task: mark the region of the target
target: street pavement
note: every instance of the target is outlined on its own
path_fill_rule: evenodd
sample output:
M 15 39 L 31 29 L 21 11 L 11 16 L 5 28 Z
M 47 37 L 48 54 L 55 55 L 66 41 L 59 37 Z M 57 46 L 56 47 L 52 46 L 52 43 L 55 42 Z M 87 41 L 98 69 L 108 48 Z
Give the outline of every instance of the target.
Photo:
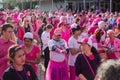
M 45 74 L 44 62 L 44 58 L 42 57 L 41 56 L 40 63 L 38 65 L 38 71 L 39 69 L 38 75 L 38 79 L 40 80 L 44 80 Z

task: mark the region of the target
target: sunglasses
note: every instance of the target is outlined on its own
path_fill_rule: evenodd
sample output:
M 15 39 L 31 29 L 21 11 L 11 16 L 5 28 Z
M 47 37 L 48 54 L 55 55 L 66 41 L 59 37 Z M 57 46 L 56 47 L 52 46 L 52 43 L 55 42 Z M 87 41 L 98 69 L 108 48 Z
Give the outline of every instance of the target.
M 56 36 L 60 36 L 62 35 L 58 35 Z

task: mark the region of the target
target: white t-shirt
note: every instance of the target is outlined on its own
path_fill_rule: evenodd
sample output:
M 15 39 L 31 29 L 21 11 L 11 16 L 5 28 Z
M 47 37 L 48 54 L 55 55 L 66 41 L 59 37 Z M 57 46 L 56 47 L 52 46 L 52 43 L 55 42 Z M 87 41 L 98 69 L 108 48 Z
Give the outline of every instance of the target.
M 48 42 L 48 44 L 50 51 L 50 60 L 57 62 L 61 62 L 64 61 L 66 57 L 65 58 L 65 54 L 57 52 L 58 51 L 52 51 L 52 47 L 54 46 L 58 48 L 64 49 L 68 49 L 68 47 L 66 41 L 62 39 L 60 41 L 56 41 L 52 39 Z
M 66 16 L 67 22 L 67 23 L 71 25 L 72 23 L 73 25 L 74 17 L 75 16 L 70 15 L 72 16 Z
M 68 42 L 69 49 L 70 48 L 74 48 L 79 49 L 80 44 L 78 44 L 78 40 L 80 42 L 82 38 L 80 35 L 78 39 L 76 39 L 72 36 L 71 36 Z M 73 66 L 74 66 L 75 61 L 77 56 L 78 56 L 79 53 L 74 55 L 73 56 L 70 52 L 68 60 L 68 65 Z
M 42 50 L 44 50 L 47 46 L 48 48 L 48 42 L 50 39 L 50 33 L 46 31 L 43 31 L 42 35 L 41 33 L 41 38 L 43 45 Z

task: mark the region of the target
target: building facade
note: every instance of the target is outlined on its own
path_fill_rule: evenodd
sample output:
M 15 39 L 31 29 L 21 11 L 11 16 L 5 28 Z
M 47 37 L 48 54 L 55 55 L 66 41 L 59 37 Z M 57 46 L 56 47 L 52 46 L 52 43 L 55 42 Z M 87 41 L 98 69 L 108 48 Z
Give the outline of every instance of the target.
M 67 5 L 68 9 L 77 10 L 82 11 L 80 10 L 88 9 L 92 9 L 90 8 L 95 9 L 101 9 L 105 11 L 106 10 L 110 10 L 111 8 L 111 11 L 120 11 L 120 0 L 66 0 Z M 111 2 L 111 6 L 110 4 Z
M 89 9 L 94 9 L 98 8 L 96 9 L 110 10 L 111 8 L 111 11 L 120 11 L 119 8 L 120 10 L 120 0 L 0 0 L 3 1 L 4 5 L 4 8 L 9 8 L 9 4 L 10 6 L 12 5 L 21 7 L 19 8 L 22 9 L 26 9 L 30 8 L 31 9 L 36 8 L 37 5 L 37 8 L 43 11 L 56 10 L 66 10 L 68 9 L 75 10 L 79 11 Z M 111 6 L 110 4 L 111 2 Z
M 45 10 L 67 10 L 68 9 L 75 10 L 79 11 L 89 9 L 102 9 L 103 11 L 107 10 L 116 11 L 120 11 L 120 0 L 41 0 L 39 1 L 40 5 L 39 3 L 40 9 L 44 11 Z

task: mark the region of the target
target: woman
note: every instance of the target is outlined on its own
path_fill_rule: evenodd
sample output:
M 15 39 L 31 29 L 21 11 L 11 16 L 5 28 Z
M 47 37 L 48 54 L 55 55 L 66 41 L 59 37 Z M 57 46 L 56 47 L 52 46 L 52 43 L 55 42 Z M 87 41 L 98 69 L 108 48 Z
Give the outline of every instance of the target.
M 68 64 L 70 68 L 70 80 L 75 80 L 76 77 L 75 72 L 75 65 L 74 65 L 77 55 L 81 52 L 80 45 L 76 42 L 81 41 L 82 37 L 80 36 L 81 32 L 81 30 L 80 25 L 79 27 L 76 23 L 76 25 L 74 24 L 73 23 L 71 27 L 72 35 L 69 40 L 68 43 L 69 48 L 70 52 L 68 60 Z
M 91 35 L 89 39 L 92 41 L 92 46 L 96 48 L 98 52 L 98 53 L 103 60 L 106 59 L 106 55 L 104 50 L 103 49 L 102 44 L 103 46 L 102 40 L 101 40 L 104 33 L 101 29 L 96 29 L 93 35 Z
M 67 66 L 65 54 L 68 52 L 67 43 L 66 44 L 65 40 L 61 39 L 61 29 L 56 29 L 54 32 L 53 40 L 52 38 L 48 43 L 48 44 L 50 51 L 50 59 L 46 73 L 46 79 L 44 80 L 69 80 L 68 75 L 68 67 Z
M 32 15 L 31 18 L 31 25 L 33 29 L 34 32 L 36 32 L 37 28 L 36 20 L 36 16 L 34 15 Z
M 96 49 L 93 47 L 92 48 L 92 44 L 91 40 L 87 39 L 89 38 L 85 38 L 80 41 L 82 42 L 77 42 L 81 44 L 81 47 L 82 53 L 78 55 L 76 59 L 75 66 L 76 75 L 78 76 L 79 80 L 94 80 L 94 78 L 96 74 L 97 67 L 99 66 L 100 62 L 100 58 L 98 54 Z
M 43 44 L 42 49 L 44 51 L 45 59 L 44 64 L 46 70 L 48 65 L 49 59 L 49 51 L 50 53 L 48 46 L 48 42 L 50 39 L 50 33 L 52 29 L 52 25 L 48 24 L 49 25 L 46 25 L 44 30 L 41 36 L 42 44 Z
M 22 25 L 24 28 L 25 34 L 26 32 L 30 32 L 34 33 L 33 27 L 30 25 L 30 22 L 28 18 L 24 18 L 23 23 L 23 25 Z
M 22 44 L 23 43 L 22 40 L 23 42 L 23 38 L 25 31 L 24 33 L 24 28 L 22 26 L 21 28 L 20 21 L 21 20 L 17 21 L 13 20 L 13 23 L 12 23 L 14 27 L 14 33 L 16 38 L 17 36 L 17 42 L 18 44 Z
M 26 58 L 26 63 L 30 64 L 33 68 L 37 75 L 38 73 L 37 64 L 39 64 L 40 60 L 40 49 L 37 45 L 33 44 L 33 34 L 29 32 L 27 32 L 26 34 L 25 32 L 24 39 L 24 46 L 23 44 L 22 48 L 24 51 Z
M 107 49 L 107 58 L 110 59 L 119 59 L 120 57 L 120 40 L 119 39 L 115 37 L 115 32 L 112 30 L 108 30 L 107 32 L 108 38 L 106 38 L 105 42 L 105 46 Z
M 70 37 L 70 31 L 67 27 L 66 23 L 65 22 L 61 22 L 58 24 L 58 28 L 60 28 L 62 32 L 62 39 L 64 39 L 67 43 Z
M 20 46 L 16 45 L 12 46 L 9 48 L 9 54 L 8 54 L 10 62 L 10 67 L 4 72 L 3 76 L 3 80 L 38 80 L 38 79 L 33 69 L 30 65 L 25 64 L 25 56 L 24 52 Z

